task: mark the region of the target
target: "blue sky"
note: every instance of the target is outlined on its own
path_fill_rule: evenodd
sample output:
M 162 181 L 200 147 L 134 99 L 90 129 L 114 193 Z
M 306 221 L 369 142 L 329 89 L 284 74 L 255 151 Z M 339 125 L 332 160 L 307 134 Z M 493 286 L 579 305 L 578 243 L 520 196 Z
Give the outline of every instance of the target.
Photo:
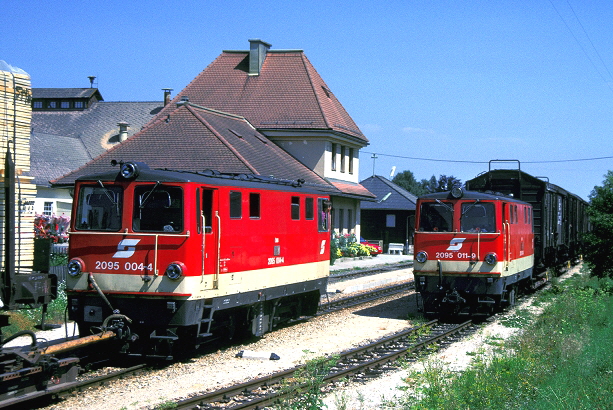
M 613 3 L 605 1 L 549 0 L 513 1 L 290 1 L 100 1 L 96 2 L 3 0 L 0 18 L 0 59 L 29 73 L 34 87 L 89 87 L 87 76 L 96 75 L 97 85 L 106 101 L 161 101 L 163 87 L 174 88 L 174 96 L 225 49 L 248 49 L 248 39 L 259 38 L 272 44 L 272 49 L 302 49 L 370 141 L 360 157 L 360 180 L 376 174 L 388 176 L 393 165 L 397 171 L 411 170 L 418 179 L 451 174 L 464 181 L 487 169 L 491 159 L 520 159 L 522 171 L 543 177 L 585 198 L 613 166 L 613 158 Z M 373 164 L 372 153 L 378 154 Z

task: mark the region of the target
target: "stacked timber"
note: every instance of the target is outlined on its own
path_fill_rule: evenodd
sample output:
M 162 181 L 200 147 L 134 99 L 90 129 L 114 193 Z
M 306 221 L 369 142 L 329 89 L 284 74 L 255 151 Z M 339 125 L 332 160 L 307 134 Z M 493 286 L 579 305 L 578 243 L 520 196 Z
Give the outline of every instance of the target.
M 30 269 L 33 263 L 34 245 L 34 217 L 33 204 L 36 193 L 36 187 L 33 183 L 33 178 L 25 175 L 30 171 L 30 147 L 31 119 L 32 115 L 31 104 L 32 95 L 30 77 L 27 73 L 0 60 L 0 258 L 2 262 L 0 269 L 4 269 L 4 258 L 1 253 L 4 249 L 5 215 L 5 158 L 8 150 L 15 164 L 15 185 L 16 201 L 15 208 L 16 212 L 15 219 L 15 246 L 16 250 L 15 261 L 16 266 L 20 271 Z

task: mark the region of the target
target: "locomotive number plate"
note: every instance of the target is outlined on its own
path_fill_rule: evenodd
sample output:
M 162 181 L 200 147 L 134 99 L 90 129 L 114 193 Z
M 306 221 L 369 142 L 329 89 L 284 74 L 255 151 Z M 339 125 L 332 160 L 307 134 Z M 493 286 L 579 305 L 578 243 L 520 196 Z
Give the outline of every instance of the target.
M 452 252 L 436 252 L 435 257 L 437 259 L 476 259 L 476 253 L 458 252 L 456 253 Z
M 100 271 L 101 270 L 119 270 L 122 268 L 127 271 L 140 271 L 138 272 L 147 271 L 153 271 L 153 264 L 151 263 L 147 264 L 134 262 L 125 262 L 122 267 L 122 263 L 115 261 L 99 261 L 95 261 L 95 269 Z

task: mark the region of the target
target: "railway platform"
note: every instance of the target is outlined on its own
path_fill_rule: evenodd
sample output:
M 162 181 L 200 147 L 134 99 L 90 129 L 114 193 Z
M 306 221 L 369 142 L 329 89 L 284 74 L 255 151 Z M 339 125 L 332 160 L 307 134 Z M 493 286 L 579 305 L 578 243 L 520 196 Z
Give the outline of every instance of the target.
M 330 271 L 333 272 L 350 269 L 365 269 L 383 265 L 388 265 L 413 261 L 413 254 L 406 255 L 390 254 L 381 254 L 374 257 L 367 257 L 362 259 L 356 258 L 342 258 L 338 260 L 332 265 L 330 267 Z

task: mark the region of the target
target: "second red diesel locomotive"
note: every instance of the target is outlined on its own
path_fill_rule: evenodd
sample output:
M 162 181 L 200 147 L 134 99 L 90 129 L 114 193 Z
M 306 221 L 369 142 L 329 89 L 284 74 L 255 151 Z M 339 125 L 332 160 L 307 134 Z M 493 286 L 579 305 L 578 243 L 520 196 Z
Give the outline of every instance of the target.
M 429 194 L 419 198 L 416 219 L 414 272 L 417 290 L 422 295 L 425 315 L 441 314 L 490 314 L 495 306 L 513 305 L 520 286 L 524 285 L 533 276 L 534 254 L 534 236 L 532 228 L 532 206 L 528 203 L 500 195 L 466 191 L 458 187 L 450 192 Z

